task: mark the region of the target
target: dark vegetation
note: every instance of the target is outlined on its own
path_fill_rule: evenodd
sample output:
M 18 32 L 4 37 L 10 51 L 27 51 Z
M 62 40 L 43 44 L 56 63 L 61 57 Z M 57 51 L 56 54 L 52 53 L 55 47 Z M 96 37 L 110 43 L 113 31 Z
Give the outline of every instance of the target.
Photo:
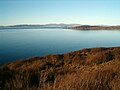
M 72 27 L 71 29 L 84 30 L 120 30 L 120 26 L 94 26 L 84 25 L 82 26 Z
M 115 47 L 117 48 L 101 48 L 85 49 L 78 51 L 68 53 L 64 54 L 50 55 L 42 57 L 36 57 L 30 58 L 23 60 L 17 60 L 17 61 L 5 64 L 0 67 L 0 90 L 120 90 L 120 47 Z

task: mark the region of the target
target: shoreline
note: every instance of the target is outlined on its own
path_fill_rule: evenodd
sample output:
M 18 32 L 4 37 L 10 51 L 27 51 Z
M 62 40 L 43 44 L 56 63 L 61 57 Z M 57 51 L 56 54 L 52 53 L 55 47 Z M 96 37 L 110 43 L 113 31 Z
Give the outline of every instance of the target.
M 56 56 L 68 54 L 73 54 L 77 52 L 86 51 L 90 50 L 99 49 L 103 50 L 106 49 L 104 50 L 109 49 L 120 48 L 120 46 L 117 46 L 113 47 L 97 47 L 89 48 L 85 48 L 78 50 L 73 51 L 64 53 L 59 53 L 61 54 L 57 53 L 59 54 L 51 54 L 40 56 L 34 56 L 26 58 L 14 60 L 15 61 L 5 62 L 0 64 L 0 66 L 5 64 L 14 62 L 19 61 L 23 61 L 37 58 L 42 58 L 52 56 Z
M 0 76 L 1 81 L 0 86 L 2 90 L 6 89 L 11 88 L 15 90 L 17 89 L 26 90 L 26 89 L 35 90 L 39 89 L 46 90 L 66 90 L 66 88 L 69 90 L 85 90 L 89 89 L 90 90 L 95 89 L 99 89 L 101 90 L 101 88 L 108 90 L 113 90 L 114 88 L 118 88 L 115 90 L 119 90 L 120 67 L 120 47 L 102 48 L 104 47 L 100 48 L 94 48 L 84 49 L 76 51 L 63 54 L 59 54 L 49 55 L 42 57 L 34 57 L 22 60 L 19 60 L 5 64 L 0 67 Z M 89 87 L 84 87 L 87 85 Z M 101 83 L 102 80 L 102 85 Z M 14 87 L 13 85 L 14 82 Z M 112 87 L 111 85 L 112 82 Z M 49 84 L 50 86 L 47 85 Z

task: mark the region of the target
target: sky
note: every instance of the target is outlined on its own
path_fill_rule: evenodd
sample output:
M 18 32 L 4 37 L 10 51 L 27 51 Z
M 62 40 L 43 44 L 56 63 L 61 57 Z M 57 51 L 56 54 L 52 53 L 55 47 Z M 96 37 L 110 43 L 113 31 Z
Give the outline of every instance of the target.
M 120 25 L 120 0 L 0 0 L 0 26 L 22 24 L 39 24 L 58 23 L 77 24 L 81 24 L 100 25 Z

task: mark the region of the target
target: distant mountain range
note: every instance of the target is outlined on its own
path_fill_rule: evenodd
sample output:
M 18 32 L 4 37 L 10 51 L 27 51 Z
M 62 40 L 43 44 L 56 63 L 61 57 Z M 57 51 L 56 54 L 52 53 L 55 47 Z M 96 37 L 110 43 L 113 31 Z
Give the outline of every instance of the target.
M 57 28 L 68 29 L 83 30 L 120 30 L 120 26 L 109 26 L 105 25 L 107 26 L 103 25 L 88 25 L 74 24 L 66 24 L 60 23 L 62 24 L 51 24 L 37 25 L 31 25 L 25 24 L 21 25 L 23 24 L 19 25 L 5 26 L 0 26 L 0 29 L 44 29 L 49 28 L 53 29 Z
M 26 24 L 22 25 L 18 25 L 6 26 L 0 26 L 0 29 L 38 29 L 51 28 L 69 28 L 73 27 L 80 26 L 80 24 L 52 24 L 38 25 L 31 25 Z

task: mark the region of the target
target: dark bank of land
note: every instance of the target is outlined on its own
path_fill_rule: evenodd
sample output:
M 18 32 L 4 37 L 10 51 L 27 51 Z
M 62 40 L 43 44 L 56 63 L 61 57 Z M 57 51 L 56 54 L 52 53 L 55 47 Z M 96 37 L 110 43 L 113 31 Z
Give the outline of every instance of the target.
M 71 27 L 71 29 L 82 30 L 120 30 L 120 26 L 92 26 L 88 25 L 85 25 L 81 26 Z
M 38 25 L 29 25 L 25 24 L 23 25 L 19 25 L 5 26 L 0 26 L 0 29 L 69 29 L 84 30 L 120 30 L 120 26 L 101 26 L 97 25 L 99 26 L 95 25 L 97 26 L 93 25 L 95 26 L 87 25 L 73 24 L 52 24 Z
M 120 47 L 114 47 L 112 48 L 99 48 L 85 49 L 73 52 L 62 54 L 50 55 L 42 57 L 34 57 L 22 60 L 19 60 L 5 64 L 0 67 L 0 89 L 3 90 L 52 90 L 120 90 Z

